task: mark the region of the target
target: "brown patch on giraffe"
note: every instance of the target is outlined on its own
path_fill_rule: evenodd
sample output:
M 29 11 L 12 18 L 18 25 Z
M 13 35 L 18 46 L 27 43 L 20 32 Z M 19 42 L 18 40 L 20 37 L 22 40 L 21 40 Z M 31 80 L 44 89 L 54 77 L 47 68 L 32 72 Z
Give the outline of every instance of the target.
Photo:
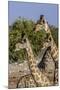
M 34 83 L 33 82 L 32 78 L 30 81 L 30 84 Z
M 31 59 L 29 62 L 30 65 L 35 65 L 37 63 Z
M 29 62 L 30 66 L 32 63 L 32 58 Z
M 57 59 L 57 53 L 56 56 L 55 55 L 54 59 Z
M 35 68 L 35 64 L 31 64 L 30 67 L 32 70 L 35 69 L 34 66 Z
M 34 67 L 31 68 L 32 72 L 32 73 L 36 73 L 36 71 Z
M 36 64 L 36 61 L 33 61 L 34 64 Z
M 50 52 L 52 53 L 51 54 L 53 55 L 55 50 Z
M 56 51 L 53 55 L 54 58 L 56 56 L 58 52 Z
M 51 48 L 51 52 L 55 52 L 56 51 L 56 47 L 54 46 L 55 47 Z
M 36 81 L 40 81 L 40 78 L 38 73 L 34 73 L 34 77 Z

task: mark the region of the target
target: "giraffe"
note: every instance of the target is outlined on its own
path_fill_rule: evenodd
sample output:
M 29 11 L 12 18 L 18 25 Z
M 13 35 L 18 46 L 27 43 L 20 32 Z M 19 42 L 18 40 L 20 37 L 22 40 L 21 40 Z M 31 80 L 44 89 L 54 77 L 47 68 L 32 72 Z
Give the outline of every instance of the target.
M 29 41 L 27 37 L 26 40 L 25 44 L 23 44 L 23 47 L 21 43 L 21 48 L 25 48 L 27 52 L 28 58 L 28 62 L 29 68 L 31 72 L 31 73 L 32 74 L 28 75 L 21 77 L 21 78 L 18 82 L 17 87 L 23 87 L 21 88 L 26 87 L 36 87 L 45 86 L 49 86 L 53 85 L 53 81 L 52 83 L 47 76 L 46 76 L 44 72 L 41 72 L 37 66 L 35 57 L 34 57 L 33 53 L 30 42 Z M 15 45 L 18 46 L 15 48 L 19 48 L 17 50 L 19 49 L 20 51 L 20 49 L 19 45 Z
M 46 31 L 47 34 L 49 34 L 49 36 L 48 36 L 48 41 L 49 41 L 48 43 L 50 42 L 51 45 L 51 53 L 54 60 L 55 61 L 59 60 L 57 59 L 58 58 L 58 49 L 54 41 L 49 27 L 48 24 L 45 18 L 44 15 L 39 16 L 42 17 L 40 18 L 40 23 L 39 24 L 37 24 L 35 31 L 39 31 L 41 29 L 41 27 L 44 27 L 42 29 L 44 28 L 44 30 Z M 38 28 L 38 27 L 40 27 Z M 40 28 L 40 29 L 39 28 Z M 38 30 L 37 29 L 38 29 Z
M 46 20 L 45 18 L 45 23 L 44 24 L 46 33 L 49 34 L 48 39 L 51 43 L 51 53 L 54 60 L 57 61 L 56 56 L 57 58 L 58 53 L 58 49 L 53 39 L 50 29 Z
M 48 78 L 54 83 L 54 75 L 55 65 L 52 57 L 50 51 L 50 46 L 48 46 L 43 55 L 42 59 L 38 64 L 39 69 L 40 69 L 45 72 Z
M 49 36 L 48 39 L 51 44 L 51 55 L 54 61 L 55 65 L 55 85 L 57 85 L 58 77 L 57 79 L 58 75 L 58 49 L 54 41 L 49 27 L 47 21 L 46 23 L 46 18 L 45 21 L 45 30 L 48 35 L 49 32 Z
M 36 25 L 36 29 L 35 29 L 35 32 L 39 31 L 39 30 L 41 30 L 41 27 L 44 27 L 42 29 L 44 28 L 44 30 L 46 31 L 47 35 L 49 34 L 49 36 L 47 38 L 48 38 L 48 42 L 45 43 L 44 45 L 46 47 L 47 44 L 50 43 L 51 44 L 51 48 L 50 49 L 51 49 L 51 55 L 53 59 L 55 64 L 55 73 L 57 72 L 57 75 L 58 75 L 58 49 L 54 41 L 51 32 L 47 22 L 45 18 L 44 15 L 39 16 L 41 17 L 40 20 L 39 24 Z M 57 83 L 57 79 L 55 75 L 55 85 Z M 56 75 L 56 74 L 55 74 Z

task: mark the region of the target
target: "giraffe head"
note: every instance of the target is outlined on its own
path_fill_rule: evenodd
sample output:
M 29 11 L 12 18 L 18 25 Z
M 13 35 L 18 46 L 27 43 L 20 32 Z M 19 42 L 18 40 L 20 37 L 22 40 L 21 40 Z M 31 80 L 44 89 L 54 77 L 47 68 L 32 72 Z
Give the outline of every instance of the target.
M 45 23 L 45 19 L 44 15 L 40 15 L 40 24 L 44 24 Z
M 22 41 L 17 43 L 16 43 L 15 47 L 15 51 L 19 51 L 21 49 L 26 49 L 26 45 L 27 47 L 26 42 L 26 38 L 24 32 L 21 37 L 22 37 Z
M 42 29 L 43 27 L 47 33 L 48 31 L 48 23 L 45 18 L 44 15 L 40 15 L 40 18 L 37 22 L 35 30 L 36 32 Z

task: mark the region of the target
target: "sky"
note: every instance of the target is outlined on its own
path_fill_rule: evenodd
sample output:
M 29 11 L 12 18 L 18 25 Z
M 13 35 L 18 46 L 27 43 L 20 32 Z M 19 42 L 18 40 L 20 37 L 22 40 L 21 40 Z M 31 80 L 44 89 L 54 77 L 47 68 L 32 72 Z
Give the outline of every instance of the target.
M 9 1 L 8 4 L 8 22 L 10 26 L 20 15 L 23 19 L 23 17 L 27 19 L 31 19 L 35 21 L 37 21 L 39 18 L 41 14 L 43 14 L 47 20 L 50 25 L 58 26 L 58 5 L 56 4 L 48 4 L 44 3 L 46 4 L 42 3 L 35 3 L 21 2 L 13 1 Z

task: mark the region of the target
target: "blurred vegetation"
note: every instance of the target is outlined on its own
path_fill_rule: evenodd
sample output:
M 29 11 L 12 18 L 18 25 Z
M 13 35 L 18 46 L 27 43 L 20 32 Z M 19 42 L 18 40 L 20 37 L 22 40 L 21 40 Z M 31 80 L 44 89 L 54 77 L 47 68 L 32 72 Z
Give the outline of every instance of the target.
M 15 62 L 19 62 L 20 63 L 27 59 L 27 54 L 25 49 L 21 49 L 21 50 L 15 52 L 15 47 L 16 43 L 23 41 L 22 40 L 22 36 L 24 32 L 25 34 L 28 38 L 31 44 L 34 55 L 37 56 L 38 55 L 40 51 L 43 46 L 44 41 L 45 43 L 46 33 L 44 29 L 43 31 L 43 29 L 37 32 L 34 32 L 35 22 L 34 22 L 31 20 L 27 20 L 23 18 L 24 19 L 20 18 L 14 22 L 10 27 L 9 25 L 9 63 Z M 50 26 L 53 37 L 57 45 L 58 45 L 58 39 L 57 41 L 58 37 L 58 29 L 54 27 L 54 28 Z
M 58 48 L 58 28 L 53 26 L 50 26 L 51 33 L 55 42 Z

